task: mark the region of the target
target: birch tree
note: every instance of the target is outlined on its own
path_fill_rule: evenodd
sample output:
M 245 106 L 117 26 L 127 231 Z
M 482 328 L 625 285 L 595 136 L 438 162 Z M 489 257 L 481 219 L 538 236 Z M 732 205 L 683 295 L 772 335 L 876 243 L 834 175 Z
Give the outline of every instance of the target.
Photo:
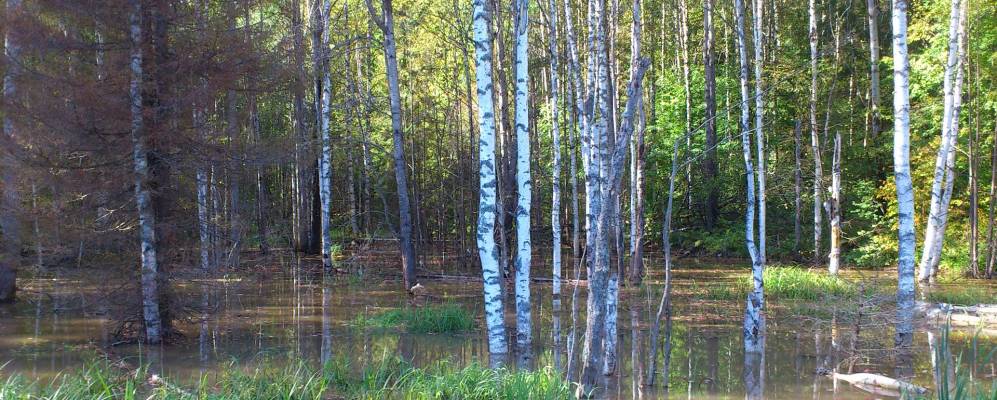
M 907 0 L 892 0 L 892 14 L 891 21 L 893 34 L 894 118 L 894 142 L 893 151 L 894 177 L 897 195 L 898 211 L 898 266 L 897 317 L 895 342 L 898 347 L 910 348 L 913 338 L 913 321 L 915 278 L 915 264 L 914 195 L 910 167 L 910 138 L 909 67 L 907 41 Z
M 753 23 L 752 37 L 753 35 L 755 91 L 755 141 L 757 153 L 757 182 L 758 186 L 757 201 L 757 217 L 758 221 L 757 248 L 759 263 L 764 265 L 766 260 L 766 182 L 765 149 L 763 127 L 764 104 L 763 81 L 763 45 L 762 41 L 764 0 L 754 0 Z
M 879 13 L 877 4 L 878 0 L 866 0 L 869 41 L 870 61 L 869 116 L 870 131 L 873 136 L 879 134 L 879 114 L 880 92 L 879 59 L 880 61 L 879 36 L 878 19 Z
M 0 256 L 0 302 L 14 301 L 16 292 L 16 272 L 20 259 L 21 243 L 19 222 L 17 212 L 20 208 L 20 198 L 17 191 L 16 172 L 13 162 L 13 146 L 4 146 L 3 154 L 0 154 L 5 159 L 0 172 L 0 184 L 3 188 L 2 199 L 0 205 L 0 230 L 3 236 L 3 245 Z M 5 31 L 5 73 L 3 79 L 3 105 L 5 110 L 3 118 L 3 139 L 12 144 L 15 139 L 15 126 L 11 110 L 17 95 L 17 81 L 22 69 L 20 62 L 20 44 L 9 23 Z M 5 22 L 11 22 L 23 11 L 21 0 L 7 0 L 5 7 Z
M 139 235 L 141 250 L 141 284 L 143 319 L 145 331 L 145 340 L 149 343 L 160 343 L 162 339 L 162 323 L 160 315 L 157 281 L 158 270 L 155 226 L 156 220 L 149 189 L 149 165 L 145 143 L 145 129 L 143 117 L 143 65 L 142 16 L 143 10 L 141 0 L 129 0 L 130 73 L 129 99 L 131 118 L 131 134 L 134 177 L 134 187 L 139 219 Z
M 530 279 L 531 256 L 530 225 L 532 194 L 530 170 L 529 107 L 530 98 L 529 89 L 529 68 L 528 14 L 529 0 L 517 0 L 515 4 L 515 77 L 516 81 L 515 114 L 516 143 L 517 147 L 516 177 L 518 197 L 518 204 L 516 214 L 516 237 L 517 243 L 515 288 L 517 321 L 517 344 L 521 350 L 527 349 L 531 343 L 531 320 Z
M 831 275 L 837 275 L 840 266 L 841 250 L 841 157 L 842 146 L 840 131 L 836 131 L 832 159 L 832 169 L 831 176 L 832 182 L 830 190 L 830 198 L 828 204 L 828 215 L 830 222 L 830 250 L 828 266 L 828 270 Z
M 331 12 L 331 0 L 326 0 L 320 5 L 318 0 L 314 0 L 315 25 L 313 28 L 321 38 L 321 42 L 316 45 L 314 49 L 316 54 L 314 67 L 321 80 L 321 96 L 316 118 L 318 122 L 321 147 L 319 158 L 319 184 L 320 206 L 321 242 L 321 251 L 323 267 L 327 270 L 332 270 L 332 253 L 331 219 L 332 195 L 331 187 L 332 173 L 332 157 L 330 125 L 331 100 L 332 92 L 329 59 L 330 50 L 329 46 L 330 38 L 329 16 Z
M 365 0 L 371 18 L 384 34 L 383 45 L 389 93 L 389 100 L 391 112 L 393 147 L 392 153 L 399 206 L 399 238 L 402 257 L 404 285 L 407 291 L 417 283 L 416 268 L 417 260 L 413 241 L 411 209 L 408 190 L 408 182 L 404 152 L 404 140 L 402 128 L 401 101 L 399 87 L 399 77 L 394 30 L 393 10 L 391 0 L 382 0 L 380 16 L 374 9 L 371 0 Z
M 562 279 L 561 228 L 560 214 L 561 208 L 561 184 L 560 180 L 562 168 L 561 163 L 560 132 L 560 114 L 559 110 L 560 92 L 560 81 L 559 56 L 557 51 L 558 35 L 558 15 L 557 0 L 550 0 L 548 11 L 548 53 L 550 60 L 550 93 L 549 104 L 551 116 L 551 131 L 553 162 L 551 177 L 552 181 L 551 223 L 552 229 L 552 305 L 554 314 L 552 331 L 554 347 L 554 357 L 555 369 L 561 370 L 561 336 L 560 319 L 562 303 L 561 294 Z
M 965 25 L 963 14 L 965 5 L 960 7 L 961 0 L 952 0 L 950 17 L 948 57 L 943 77 L 944 105 L 941 130 L 941 142 L 936 158 L 928 222 L 925 231 L 924 250 L 920 261 L 918 278 L 920 282 L 927 283 L 935 278 L 940 260 L 948 218 L 948 212 L 955 178 L 955 161 L 959 128 L 959 116 L 961 105 L 961 89 L 963 77 L 962 62 L 964 57 L 965 45 L 962 38 Z
M 476 79 L 479 125 L 479 216 L 477 230 L 477 242 L 482 271 L 486 321 L 487 326 L 490 360 L 492 364 L 498 363 L 508 352 L 497 248 L 495 241 L 496 195 L 495 122 L 492 76 L 492 49 L 489 34 L 489 12 L 487 8 L 486 0 L 473 0 L 473 37 L 476 59 Z
M 719 183 L 715 181 L 717 177 L 716 145 L 717 141 L 716 128 L 716 84 L 713 43 L 713 0 L 703 0 L 703 13 L 704 33 L 703 46 L 705 105 L 705 140 L 706 154 L 703 167 L 705 182 L 708 188 L 706 203 L 706 229 L 712 229 L 717 223 L 719 203 Z
M 822 204 L 823 178 L 820 142 L 817 129 L 817 88 L 818 66 L 818 49 L 817 16 L 816 0 L 809 0 L 808 6 L 809 22 L 809 39 L 810 55 L 811 77 L 809 111 L 810 117 L 811 149 L 814 165 L 813 197 L 814 241 L 814 265 L 820 265 L 822 256 L 821 247 L 822 225 Z
M 741 97 L 740 105 L 741 109 L 740 120 L 741 137 L 747 184 L 747 197 L 745 218 L 746 236 L 746 245 L 752 264 L 752 290 L 748 295 L 743 329 L 746 360 L 749 354 L 763 352 L 764 340 L 764 323 L 763 270 L 764 266 L 755 233 L 756 215 L 760 203 L 756 203 L 756 182 L 751 151 L 750 122 L 750 99 L 748 85 L 748 60 L 744 28 L 745 8 L 743 0 L 735 0 L 734 10 L 735 14 L 737 42 L 740 66 L 739 76 Z

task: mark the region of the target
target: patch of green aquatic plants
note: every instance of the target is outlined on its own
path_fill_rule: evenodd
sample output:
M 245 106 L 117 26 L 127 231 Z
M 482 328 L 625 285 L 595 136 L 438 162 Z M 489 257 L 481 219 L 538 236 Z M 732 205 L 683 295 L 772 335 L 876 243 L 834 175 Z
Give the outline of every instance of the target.
M 534 371 L 512 371 L 505 369 L 490 369 L 475 363 L 460 368 L 449 362 L 442 361 L 425 368 L 414 368 L 404 361 L 394 357 L 387 357 L 375 364 L 360 368 L 358 373 L 348 360 L 339 357 L 325 366 L 325 375 L 333 391 L 348 398 L 367 399 L 401 398 L 414 400 L 443 399 L 573 399 L 572 385 L 565 381 L 550 367 Z
M 766 298 L 772 299 L 795 300 L 818 301 L 829 297 L 852 298 L 858 294 L 858 288 L 854 284 L 836 276 L 831 276 L 823 271 L 814 271 L 800 268 L 776 266 L 778 267 L 766 267 L 763 275 L 765 294 Z M 751 277 L 742 277 L 732 282 L 716 283 L 707 285 L 702 295 L 705 299 L 720 300 L 743 300 L 752 288 Z
M 937 303 L 944 303 L 963 306 L 970 306 L 980 304 L 992 304 L 997 303 L 997 293 L 987 288 L 972 286 L 963 288 L 945 287 L 931 290 L 927 294 L 927 298 L 930 302 Z
M 439 305 L 431 305 L 423 307 L 409 307 L 389 310 L 371 315 L 363 314 L 357 316 L 350 324 L 357 328 L 378 328 L 382 329 L 391 328 L 402 328 L 411 333 L 460 333 L 475 330 L 475 319 L 472 313 L 456 304 L 452 303 L 446 303 Z
M 318 400 L 332 398 L 367 399 L 402 398 L 407 399 L 573 399 L 572 386 L 550 367 L 534 371 L 513 371 L 505 369 L 490 369 L 474 363 L 462 368 L 445 361 L 423 368 L 416 368 L 397 357 L 384 357 L 378 362 L 356 368 L 343 356 L 328 362 L 322 370 L 315 370 L 302 361 L 286 365 L 268 360 L 248 369 L 233 365 L 216 374 L 206 374 L 189 388 L 161 379 L 151 384 L 144 370 L 128 371 L 115 368 L 105 361 L 94 360 L 77 370 L 66 371 L 48 384 L 30 381 L 19 375 L 12 375 L 0 384 L 0 400 L 67 400 L 86 399 L 109 400 L 223 400 L 280 399 Z

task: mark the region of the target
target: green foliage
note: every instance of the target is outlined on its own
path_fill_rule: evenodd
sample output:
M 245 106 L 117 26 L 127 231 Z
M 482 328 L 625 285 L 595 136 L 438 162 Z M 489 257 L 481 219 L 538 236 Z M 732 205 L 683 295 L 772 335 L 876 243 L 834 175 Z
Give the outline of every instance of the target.
M 113 368 L 105 361 L 91 361 L 79 370 L 65 372 L 46 386 L 31 382 L 19 375 L 11 375 L 0 387 L 0 400 L 75 400 L 79 399 L 122 400 L 144 399 L 153 400 L 249 400 L 253 399 L 310 400 L 343 397 L 354 399 L 381 399 L 385 398 L 432 399 L 573 399 L 571 385 L 550 367 L 534 371 L 512 371 L 504 369 L 489 369 L 476 363 L 461 368 L 447 362 L 439 362 L 425 369 L 414 368 L 398 357 L 383 357 L 379 362 L 356 370 L 344 356 L 325 364 L 323 371 L 316 371 L 303 362 L 280 366 L 280 363 L 262 362 L 249 371 L 232 365 L 211 379 L 204 375 L 191 390 L 162 379 L 154 385 L 144 381 L 145 370 L 128 372 Z
M 474 316 L 467 310 L 453 303 L 444 304 L 415 308 L 394 309 L 369 316 L 363 314 L 359 315 L 352 321 L 351 325 L 358 328 L 396 328 L 403 327 L 410 333 L 458 333 L 472 331 L 475 327 Z

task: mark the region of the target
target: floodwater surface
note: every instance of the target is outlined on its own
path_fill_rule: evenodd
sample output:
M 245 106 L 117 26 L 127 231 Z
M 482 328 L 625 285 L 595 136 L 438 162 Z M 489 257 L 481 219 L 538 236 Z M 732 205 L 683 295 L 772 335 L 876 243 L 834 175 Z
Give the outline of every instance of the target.
M 325 279 L 289 268 L 281 273 L 194 280 L 174 288 L 176 295 L 188 305 L 176 326 L 184 334 L 165 347 L 116 342 L 116 311 L 108 284 L 93 279 L 59 280 L 38 278 L 22 281 L 21 302 L 0 307 L 0 377 L 16 373 L 43 380 L 84 363 L 89 345 L 105 348 L 137 365 L 148 363 L 151 369 L 181 384 L 193 384 L 202 374 L 267 363 L 304 360 L 317 366 L 323 358 L 344 358 L 357 366 L 373 363 L 385 356 L 399 356 L 419 367 L 443 360 L 459 365 L 488 362 L 479 281 L 423 280 L 430 294 L 415 305 L 396 280 L 345 274 Z M 823 370 L 844 373 L 870 372 L 887 376 L 909 375 L 918 385 L 934 388 L 933 349 L 949 349 L 950 353 L 938 353 L 958 364 L 972 379 L 989 382 L 995 378 L 995 362 L 984 358 L 997 344 L 994 339 L 964 331 L 951 332 L 949 347 L 937 346 L 942 332 L 920 323 L 911 357 L 897 357 L 893 349 L 893 326 L 884 312 L 845 322 L 831 314 L 809 313 L 795 305 L 770 301 L 765 354 L 762 363 L 762 388 L 764 399 L 832 398 L 861 399 L 888 397 L 889 393 L 875 395 L 816 373 Z M 744 365 L 741 338 L 741 300 L 712 301 L 676 295 L 668 396 L 675 398 L 736 398 L 745 396 Z M 634 398 L 636 387 L 646 398 L 666 397 L 662 387 L 639 389 L 633 371 L 646 371 L 646 366 L 634 362 L 633 354 L 644 360 L 649 352 L 650 320 L 655 311 L 659 292 L 651 285 L 623 291 L 619 313 L 618 350 L 619 360 L 615 374 L 604 379 L 600 398 Z M 411 334 L 393 329 L 357 329 L 352 323 L 360 314 L 372 315 L 387 309 L 453 302 L 474 313 L 478 330 L 464 334 Z M 571 285 L 564 285 L 564 309 L 559 317 L 552 314 L 550 283 L 534 283 L 534 343 L 532 359 L 522 368 L 552 367 L 552 318 L 561 318 L 562 336 L 571 334 Z M 697 281 L 713 281 L 746 274 L 748 270 L 680 269 L 676 273 L 676 292 L 695 286 Z M 578 360 L 584 321 L 585 287 L 579 288 Z M 514 327 L 514 315 L 508 315 L 509 327 Z M 664 356 L 659 352 L 659 369 Z

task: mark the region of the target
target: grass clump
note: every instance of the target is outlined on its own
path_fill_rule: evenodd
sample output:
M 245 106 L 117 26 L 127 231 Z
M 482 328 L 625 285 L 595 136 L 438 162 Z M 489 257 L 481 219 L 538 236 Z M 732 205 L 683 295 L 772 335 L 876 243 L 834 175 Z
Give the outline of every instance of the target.
M 325 375 L 331 389 L 338 394 L 350 399 L 369 399 L 402 398 L 412 400 L 447 399 L 525 399 L 572 399 L 573 395 L 570 384 L 551 368 L 546 368 L 535 371 L 512 371 L 504 369 L 490 369 L 474 363 L 462 368 L 444 361 L 423 369 L 411 367 L 408 363 L 395 357 L 389 357 L 376 364 L 362 369 L 355 374 L 349 362 L 340 358 L 326 365 Z
M 352 322 L 353 326 L 359 328 L 402 328 L 412 333 L 459 333 L 471 331 L 475 328 L 475 319 L 471 312 L 455 304 L 449 303 L 416 308 L 406 308 L 390 310 L 372 315 L 359 315 Z
M 764 288 L 766 297 L 775 299 L 817 301 L 824 299 L 829 296 L 834 297 L 851 298 L 858 294 L 858 288 L 853 284 L 839 277 L 828 275 L 822 271 L 816 272 L 804 269 L 789 267 L 766 267 L 764 271 Z M 743 300 L 751 290 L 752 285 L 750 277 L 743 277 L 733 282 L 711 284 L 706 286 L 702 296 L 707 299 L 718 300 Z
M 799 268 L 785 267 L 770 267 L 765 269 L 764 273 L 765 295 L 768 297 L 784 299 L 818 301 L 828 296 L 850 298 L 857 294 L 857 288 L 851 283 L 839 277 L 829 275 L 823 272 L 815 272 Z
M 997 303 L 997 295 L 987 288 L 973 287 L 968 287 L 964 288 L 942 288 L 928 292 L 927 297 L 930 302 L 941 303 L 963 306 L 971 306 L 979 304 L 992 304 Z

